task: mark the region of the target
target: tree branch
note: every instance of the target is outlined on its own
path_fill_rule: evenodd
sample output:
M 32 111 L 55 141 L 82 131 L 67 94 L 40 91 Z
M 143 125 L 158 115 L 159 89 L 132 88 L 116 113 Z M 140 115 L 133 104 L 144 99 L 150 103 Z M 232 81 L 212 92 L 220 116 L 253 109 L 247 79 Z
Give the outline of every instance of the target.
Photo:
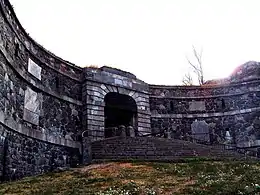
M 192 68 L 194 73 L 196 74 L 199 84 L 202 85 L 204 82 L 204 76 L 202 62 L 202 55 L 203 51 L 201 48 L 200 52 L 197 51 L 194 45 L 192 45 L 192 48 L 193 54 L 196 60 L 196 61 L 194 64 L 186 55 L 186 58 L 189 64 Z M 187 80 L 187 75 L 184 75 L 184 80 Z

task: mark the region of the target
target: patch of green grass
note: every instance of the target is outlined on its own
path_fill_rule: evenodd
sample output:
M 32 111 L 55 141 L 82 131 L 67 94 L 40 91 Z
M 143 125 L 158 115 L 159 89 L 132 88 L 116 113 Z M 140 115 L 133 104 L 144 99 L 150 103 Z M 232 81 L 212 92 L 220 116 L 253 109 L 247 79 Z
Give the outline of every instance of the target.
M 193 195 L 239 194 L 260 194 L 260 162 L 217 161 L 213 161 L 200 159 L 189 159 L 187 162 L 177 163 L 140 162 L 120 162 L 104 163 L 92 168 L 91 167 L 83 167 L 58 173 L 50 173 L 38 176 L 28 177 L 18 181 L 0 184 L 0 195 L 5 194 L 24 194 L 26 195 L 41 194 L 45 195 L 50 194 L 66 195 L 64 194 L 95 194 L 99 195 L 118 194 L 134 194 L 132 195 L 145 194 L 153 195 L 162 194 L 186 194 Z

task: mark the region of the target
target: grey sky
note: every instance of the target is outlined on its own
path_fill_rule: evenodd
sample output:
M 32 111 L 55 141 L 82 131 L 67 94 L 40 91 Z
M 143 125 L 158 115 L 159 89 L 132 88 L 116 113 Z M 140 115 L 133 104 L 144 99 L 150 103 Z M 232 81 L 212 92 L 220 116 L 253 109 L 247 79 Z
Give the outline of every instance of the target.
M 250 60 L 260 61 L 259 44 L 260 46 L 260 29 L 258 24 L 260 19 L 259 0 L 130 0 L 24 0 L 10 0 L 20 21 L 30 36 L 47 49 L 59 56 L 79 66 L 92 65 L 102 66 L 107 65 L 129 71 L 146 82 L 156 84 L 181 84 L 182 75 L 189 69 L 185 56 L 191 56 L 192 46 L 203 47 L 203 62 L 206 79 L 226 77 L 239 65 Z

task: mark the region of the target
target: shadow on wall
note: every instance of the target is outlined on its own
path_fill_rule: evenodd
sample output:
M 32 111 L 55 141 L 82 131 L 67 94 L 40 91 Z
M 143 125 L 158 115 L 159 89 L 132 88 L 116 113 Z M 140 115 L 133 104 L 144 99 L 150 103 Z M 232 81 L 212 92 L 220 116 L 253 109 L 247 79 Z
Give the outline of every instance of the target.
M 104 111 L 105 117 L 105 138 L 109 137 L 118 136 L 121 134 L 122 129 L 127 128 L 125 127 L 132 128 L 136 130 L 137 130 L 137 106 L 134 99 L 130 96 L 112 92 L 109 92 L 105 97 L 105 107 Z M 130 134 L 130 132 L 126 134 Z

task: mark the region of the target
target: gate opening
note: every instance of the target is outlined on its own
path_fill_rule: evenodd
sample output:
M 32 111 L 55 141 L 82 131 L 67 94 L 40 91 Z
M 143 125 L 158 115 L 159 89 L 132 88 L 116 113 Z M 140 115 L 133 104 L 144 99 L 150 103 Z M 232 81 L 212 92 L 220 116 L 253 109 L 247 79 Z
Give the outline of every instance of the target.
M 115 129 L 121 128 L 119 127 L 123 125 L 126 128 L 130 126 L 134 128 L 136 131 L 137 125 L 137 120 L 136 122 L 137 114 L 137 106 L 134 99 L 130 96 L 117 93 L 113 92 L 109 92 L 105 97 L 105 107 L 104 111 L 105 117 L 105 138 L 115 136 Z

